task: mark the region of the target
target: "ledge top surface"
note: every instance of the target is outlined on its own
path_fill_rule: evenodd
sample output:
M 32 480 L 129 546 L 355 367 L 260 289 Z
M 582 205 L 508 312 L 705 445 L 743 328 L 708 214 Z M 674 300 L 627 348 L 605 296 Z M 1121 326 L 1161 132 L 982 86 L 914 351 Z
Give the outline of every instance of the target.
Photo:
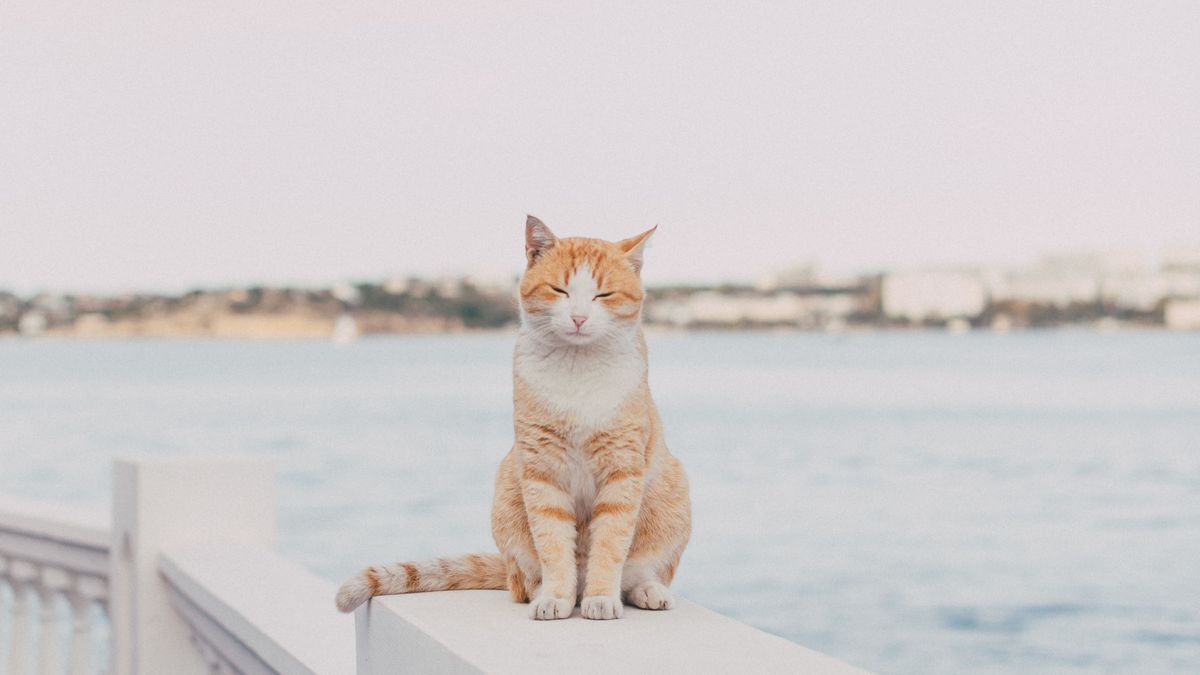
M 528 605 L 513 603 L 504 591 L 449 591 L 377 597 L 366 608 L 368 621 L 381 612 L 390 613 L 484 673 L 581 673 L 645 672 L 663 675 L 670 673 L 764 673 L 861 674 L 866 672 L 823 654 L 774 636 L 685 600 L 678 600 L 675 610 L 649 611 L 626 606 L 622 620 L 594 621 L 581 618 L 578 607 L 570 619 L 552 621 L 533 621 L 527 617 Z

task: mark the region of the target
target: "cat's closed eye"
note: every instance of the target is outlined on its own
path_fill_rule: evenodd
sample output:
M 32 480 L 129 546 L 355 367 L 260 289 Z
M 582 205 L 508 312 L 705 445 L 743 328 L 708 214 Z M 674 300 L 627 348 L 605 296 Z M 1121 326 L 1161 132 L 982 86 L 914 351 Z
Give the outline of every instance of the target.
M 606 292 L 599 294 L 595 295 L 593 299 L 599 299 L 608 297 L 612 296 L 615 292 Z
M 566 291 L 562 289 L 557 287 L 551 286 L 550 288 L 557 293 L 558 293 L 564 296 L 569 297 L 569 293 Z

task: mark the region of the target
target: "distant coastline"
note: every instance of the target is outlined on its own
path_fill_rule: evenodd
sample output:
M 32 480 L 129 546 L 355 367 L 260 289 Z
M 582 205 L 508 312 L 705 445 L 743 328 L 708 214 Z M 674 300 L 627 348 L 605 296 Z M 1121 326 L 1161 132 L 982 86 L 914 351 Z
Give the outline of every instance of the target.
M 1147 273 L 1061 260 L 1035 269 L 1002 274 L 973 270 L 936 270 L 831 278 L 804 267 L 748 285 L 650 287 L 643 317 L 648 327 L 671 330 L 786 330 L 828 332 L 928 329 L 1009 331 L 1030 328 L 1070 327 L 1101 330 L 1160 327 L 1200 331 L 1200 264 L 1180 264 Z M 352 339 L 360 335 L 425 334 L 511 330 L 517 325 L 516 278 L 486 283 L 466 277 L 430 280 L 410 278 L 313 288 L 261 287 L 196 290 L 181 294 L 42 294 L 26 297 L 0 291 L 0 336 L 83 338 Z

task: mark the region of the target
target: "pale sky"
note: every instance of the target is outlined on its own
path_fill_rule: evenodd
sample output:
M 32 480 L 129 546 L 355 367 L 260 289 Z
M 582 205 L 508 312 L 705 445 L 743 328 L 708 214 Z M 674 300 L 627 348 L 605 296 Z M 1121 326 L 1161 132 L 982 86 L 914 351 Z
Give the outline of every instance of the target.
M 753 278 L 808 260 L 838 271 L 973 262 L 1017 263 L 1047 252 L 1134 249 L 1154 257 L 1174 245 L 1200 241 L 1200 2 L 696 3 L 495 3 L 446 9 L 441 2 L 80 2 L 5 0 L 0 5 L 0 287 L 18 290 L 161 290 L 255 282 L 312 284 L 410 274 L 463 273 L 492 276 L 521 270 L 525 213 L 538 215 L 560 234 L 620 238 L 660 224 L 645 267 L 648 282 Z

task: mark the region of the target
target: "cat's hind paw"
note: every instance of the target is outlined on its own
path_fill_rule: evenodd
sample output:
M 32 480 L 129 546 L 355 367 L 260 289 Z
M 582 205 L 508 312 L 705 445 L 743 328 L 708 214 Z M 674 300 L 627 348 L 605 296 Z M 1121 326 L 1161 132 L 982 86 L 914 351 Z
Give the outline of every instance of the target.
M 584 597 L 581 604 L 581 612 L 584 618 L 599 620 L 608 620 L 621 618 L 623 614 L 623 607 L 619 597 L 598 595 Z
M 647 581 L 633 588 L 627 595 L 629 601 L 638 608 L 653 610 L 662 610 L 673 609 L 675 602 L 673 596 L 664 584 L 654 581 Z
M 530 603 L 530 618 L 536 620 L 551 620 L 568 618 L 572 614 L 574 607 L 574 599 L 555 598 L 549 595 L 535 597 Z

